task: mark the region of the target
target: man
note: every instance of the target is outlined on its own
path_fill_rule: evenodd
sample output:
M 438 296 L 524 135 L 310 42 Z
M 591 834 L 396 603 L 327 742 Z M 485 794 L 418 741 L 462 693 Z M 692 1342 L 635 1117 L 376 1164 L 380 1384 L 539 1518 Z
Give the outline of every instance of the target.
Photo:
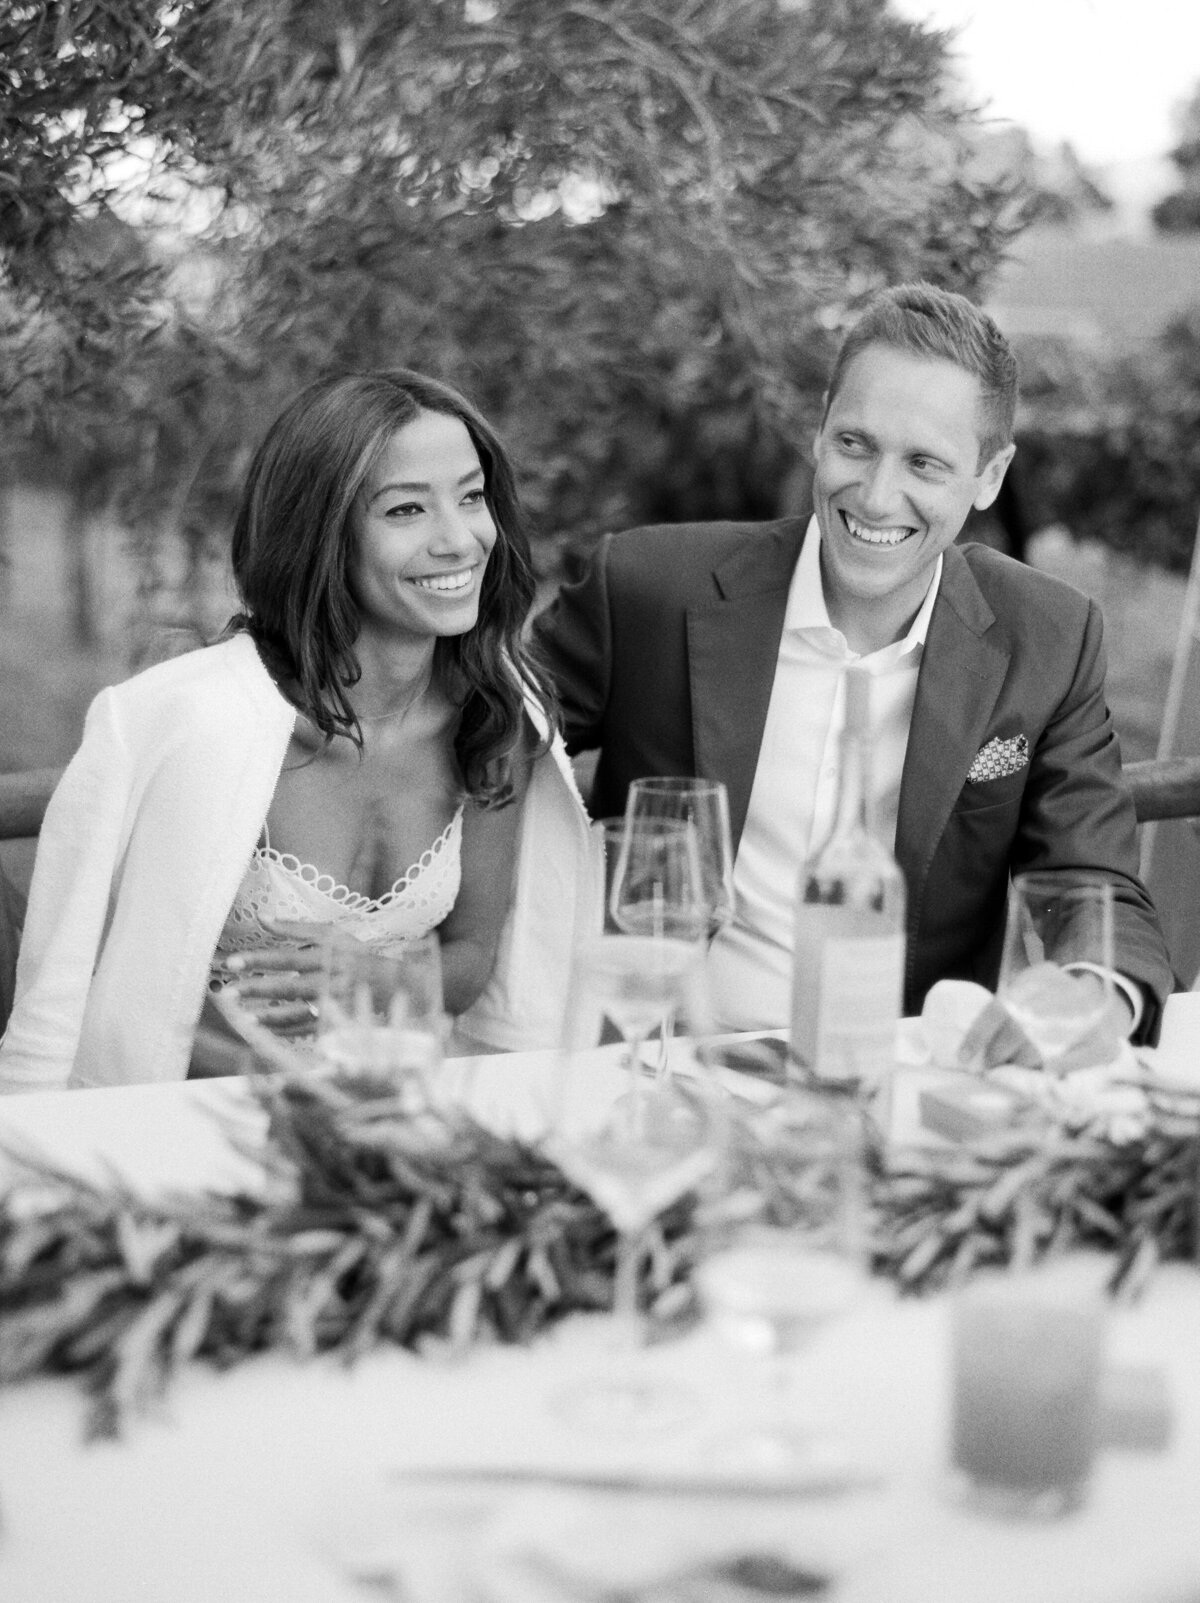
M 788 1019 L 792 901 L 799 864 L 828 831 L 835 799 L 844 666 L 859 661 L 871 671 L 875 817 L 904 871 L 908 894 L 905 1011 L 917 1012 L 934 981 L 957 976 L 996 987 L 1010 874 L 1027 869 L 1100 868 L 1116 888 L 1116 953 L 1127 1029 L 1152 1040 L 1172 977 L 1157 919 L 1136 872 L 1135 820 L 1104 695 L 1102 620 L 1095 605 L 1069 587 L 979 545 L 953 545 L 970 510 L 993 502 L 1013 454 L 1016 361 L 994 322 L 964 298 L 918 283 L 882 292 L 848 336 L 836 362 L 816 443 L 812 520 L 663 526 L 606 537 L 538 624 L 537 636 L 560 689 L 569 751 L 601 748 L 592 801 L 596 814 L 620 812 L 630 780 L 642 774 L 698 774 L 727 782 L 735 844 L 738 917 L 713 945 L 711 968 L 717 1011 L 727 1028 L 774 1026 Z
M 12 1007 L 19 942 L 25 909 L 25 900 L 0 865 L 0 1037 L 3 1033 Z

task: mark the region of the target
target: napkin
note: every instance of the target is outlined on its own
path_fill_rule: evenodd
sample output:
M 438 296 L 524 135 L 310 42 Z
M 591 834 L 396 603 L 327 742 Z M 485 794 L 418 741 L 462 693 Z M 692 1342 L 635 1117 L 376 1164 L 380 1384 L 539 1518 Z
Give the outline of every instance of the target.
M 643 1497 L 598 1498 L 554 1492 L 511 1499 L 478 1544 L 470 1572 L 481 1603 L 608 1603 L 616 1597 L 638 1598 L 639 1603 L 761 1603 L 761 1599 L 814 1598 L 833 1595 L 837 1575 L 845 1569 L 849 1556 L 834 1530 L 819 1530 L 807 1524 L 794 1505 L 740 1507 L 735 1511 L 706 1499 L 668 1504 Z
M 937 1067 L 950 1069 L 961 1067 L 958 1061 L 958 1050 L 969 1028 L 992 999 L 991 993 L 983 986 L 970 981 L 940 980 L 927 993 L 920 1018 L 921 1029 L 930 1058 Z

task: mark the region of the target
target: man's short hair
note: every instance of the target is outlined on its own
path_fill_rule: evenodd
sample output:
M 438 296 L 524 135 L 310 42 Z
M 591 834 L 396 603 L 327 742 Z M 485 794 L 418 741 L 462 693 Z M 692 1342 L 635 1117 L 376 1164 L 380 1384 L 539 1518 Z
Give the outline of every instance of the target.
M 890 287 L 876 294 L 847 335 L 836 358 L 825 400 L 826 413 L 839 388 L 849 363 L 871 344 L 884 344 L 915 355 L 948 360 L 979 379 L 982 404 L 980 466 L 1012 441 L 1017 394 L 1017 365 L 1012 350 L 994 320 L 965 297 L 922 281 Z

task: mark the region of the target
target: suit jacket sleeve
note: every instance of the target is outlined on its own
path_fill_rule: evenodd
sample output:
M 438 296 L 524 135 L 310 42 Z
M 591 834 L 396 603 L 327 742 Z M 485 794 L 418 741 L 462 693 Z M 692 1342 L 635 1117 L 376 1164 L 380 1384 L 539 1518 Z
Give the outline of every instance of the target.
M 1091 602 L 1072 686 L 1035 748 L 1012 871 L 1065 867 L 1097 868 L 1110 874 L 1115 895 L 1114 944 L 1115 968 L 1141 985 L 1147 1003 L 1137 1039 L 1155 1039 L 1163 1003 L 1175 984 L 1157 914 L 1137 872 L 1138 852 L 1135 811 L 1121 772 L 1120 753 L 1105 699 L 1105 659 L 1100 612 Z

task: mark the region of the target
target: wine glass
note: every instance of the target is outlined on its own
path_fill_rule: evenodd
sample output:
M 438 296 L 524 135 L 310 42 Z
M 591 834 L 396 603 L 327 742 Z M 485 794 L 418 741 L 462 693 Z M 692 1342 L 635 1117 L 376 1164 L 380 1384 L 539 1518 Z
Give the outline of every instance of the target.
M 631 822 L 623 820 L 603 820 L 592 827 L 604 859 L 605 909 L 601 928 L 575 955 L 572 979 L 583 987 L 567 1014 L 578 1044 L 597 1039 L 606 1018 L 626 1042 L 630 1072 L 640 1072 L 642 1043 L 663 1018 L 666 1003 L 660 999 L 701 954 L 696 940 L 703 918 L 698 864 L 693 839 L 680 821 Z M 591 1018 L 585 1016 L 585 1004 L 590 999 L 594 1010 Z M 586 964 L 597 971 L 589 978 Z
M 607 914 L 615 926 L 629 935 L 696 942 L 707 933 L 708 908 L 698 836 L 685 820 L 668 818 L 635 818 L 627 812 L 623 821 L 616 860 L 609 885 Z
M 725 1097 L 699 1058 L 687 1082 L 648 1083 L 636 1063 L 629 1079 L 605 1083 L 589 1055 L 564 1051 L 559 1064 L 562 1081 L 545 1150 L 560 1168 L 606 1213 L 617 1234 L 611 1334 L 626 1361 L 617 1372 L 586 1380 L 562 1396 L 561 1409 L 574 1423 L 620 1430 L 662 1427 L 691 1412 L 695 1402 L 677 1387 L 655 1383 L 638 1374 L 633 1361 L 640 1338 L 639 1277 L 645 1234 L 654 1217 L 715 1175 L 722 1149 Z M 697 946 L 679 940 L 603 935 L 576 952 L 571 1006 L 591 1015 L 597 1007 L 638 1041 L 666 1005 L 703 1030 L 706 1022 L 702 956 Z M 666 950 L 671 960 L 656 962 Z
M 380 946 L 368 944 L 347 935 L 332 935 L 327 944 L 318 1011 L 316 1046 L 319 1059 L 339 1073 L 383 1077 L 415 1101 L 421 1101 L 441 1060 L 446 1029 L 438 938 L 433 933 Z
M 689 777 L 648 776 L 634 781 L 628 792 L 625 817 L 630 827 L 667 823 L 681 824 L 686 829 L 700 882 L 696 923 L 691 938 L 709 940 L 732 920 L 734 907 L 733 854 L 727 791 L 723 782 Z M 660 1077 L 669 1071 L 669 1043 L 675 1024 L 669 1014 L 660 1023 L 661 1047 L 657 1066 Z
M 700 1306 L 713 1330 L 732 1345 L 770 1360 L 763 1417 L 738 1427 L 714 1446 L 721 1455 L 755 1470 L 784 1472 L 809 1462 L 828 1445 L 793 1423 L 792 1375 L 795 1356 L 830 1324 L 854 1309 L 868 1289 L 862 1110 L 843 1090 L 794 1090 L 740 1125 L 740 1141 L 727 1157 L 727 1182 L 737 1190 L 741 1167 L 748 1187 L 764 1150 L 772 1152 L 772 1167 L 788 1176 L 788 1185 L 774 1200 L 771 1218 L 757 1217 L 717 1235 L 694 1272 Z
M 626 802 L 626 818 L 632 822 L 673 820 L 683 823 L 694 836 L 701 880 L 701 897 L 706 918 L 706 933 L 710 938 L 732 920 L 734 908 L 733 855 L 727 790 L 723 782 L 689 777 L 668 777 L 650 776 L 633 781 Z
M 1111 882 L 1086 869 L 1020 874 L 1011 886 L 998 992 L 1008 1012 L 1038 1051 L 1045 1067 L 1053 1069 L 1066 1052 L 1100 1024 L 1112 1000 L 1113 946 L 1113 890 Z

